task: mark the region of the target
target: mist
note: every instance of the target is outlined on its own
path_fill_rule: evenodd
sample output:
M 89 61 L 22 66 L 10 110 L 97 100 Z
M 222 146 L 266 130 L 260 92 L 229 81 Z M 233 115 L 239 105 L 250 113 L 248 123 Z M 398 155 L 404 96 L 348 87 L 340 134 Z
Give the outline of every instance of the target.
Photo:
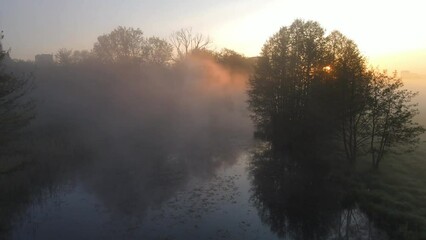
M 386 60 L 403 68 L 394 73 L 373 65 L 352 40 L 339 31 L 327 31 L 316 21 L 297 19 L 290 25 L 279 28 L 264 44 L 259 56 L 249 57 L 230 49 L 216 50 L 211 38 L 190 28 L 182 28 L 173 32 L 166 38 L 148 36 L 139 28 L 119 26 L 97 37 L 89 51 L 61 47 L 54 53 L 39 53 L 32 61 L 13 59 L 10 51 L 0 47 L 0 192 L 0 238 L 15 239 L 404 239 L 408 236 L 420 240 L 426 233 L 424 194 L 426 165 L 423 160 L 425 153 L 425 76 L 419 62 L 405 60 L 403 65 L 396 64 L 397 57 L 387 55 Z
M 96 189 L 99 185 L 106 186 L 108 192 L 116 186 L 122 193 L 113 192 L 117 196 L 126 195 L 133 198 L 141 204 L 139 196 L 133 196 L 129 192 L 144 194 L 143 198 L 154 198 L 142 201 L 157 203 L 165 198 L 164 193 L 145 195 L 144 188 L 155 188 L 156 181 L 184 184 L 189 176 L 205 177 L 211 175 L 217 168 L 232 164 L 241 149 L 249 143 L 252 135 L 252 125 L 248 117 L 245 89 L 248 74 L 233 72 L 207 58 L 195 57 L 186 60 L 177 68 L 151 67 L 147 68 L 94 65 L 90 67 L 83 66 L 67 67 L 54 66 L 37 69 L 33 97 L 37 104 L 37 119 L 33 122 L 31 127 L 36 133 L 42 131 L 60 133 L 59 139 L 46 140 L 59 144 L 64 140 L 69 144 L 77 146 L 72 151 L 77 152 L 88 148 L 90 156 L 89 160 L 92 168 L 87 174 L 88 183 L 102 194 L 102 189 Z M 43 148 L 50 146 L 39 146 Z

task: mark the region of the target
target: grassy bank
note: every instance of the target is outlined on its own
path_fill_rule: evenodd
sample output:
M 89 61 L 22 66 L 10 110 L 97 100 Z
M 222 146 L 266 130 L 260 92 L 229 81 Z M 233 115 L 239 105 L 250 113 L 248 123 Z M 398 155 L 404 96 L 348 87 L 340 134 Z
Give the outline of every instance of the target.
M 426 239 L 426 158 L 426 144 L 422 143 L 416 151 L 409 153 L 398 155 L 388 155 L 384 160 L 378 172 L 374 172 L 370 170 L 371 166 L 367 158 L 361 161 L 357 170 L 356 182 L 360 207 L 375 220 L 376 224 L 388 232 L 392 239 Z

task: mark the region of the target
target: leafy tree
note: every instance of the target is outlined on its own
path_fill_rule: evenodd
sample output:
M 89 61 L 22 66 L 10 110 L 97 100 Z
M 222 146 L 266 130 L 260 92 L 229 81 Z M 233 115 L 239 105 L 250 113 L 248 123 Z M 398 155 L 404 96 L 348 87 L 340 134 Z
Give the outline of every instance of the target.
M 144 58 L 146 62 L 156 64 L 164 64 L 162 65 L 169 63 L 172 58 L 173 48 L 173 46 L 169 43 L 157 37 L 150 37 L 147 41 L 146 45 L 144 48 L 144 54 L 143 58 Z
M 94 55 L 99 59 L 104 62 L 110 62 L 114 63 L 121 62 L 140 62 L 143 51 L 144 41 L 143 32 L 139 29 L 128 28 L 120 26 L 109 33 L 98 37 L 98 41 L 94 44 L 93 51 Z
M 68 65 L 72 63 L 73 61 L 72 57 L 73 51 L 65 48 L 62 48 L 58 50 L 58 51 L 55 55 L 56 60 L 58 64 L 63 65 Z
M 85 62 L 93 57 L 91 53 L 89 51 L 85 50 L 78 50 L 74 51 L 71 58 L 73 63 L 81 63 Z
M 312 93 L 315 82 L 319 82 L 324 77 L 323 68 L 328 65 L 325 43 L 324 31 L 317 22 L 309 21 L 295 20 L 290 27 L 283 27 L 267 41 L 262 50 L 261 56 L 258 60 L 254 76 L 250 79 L 250 88 L 249 92 L 250 98 L 250 106 L 253 113 L 253 118 L 259 130 L 258 135 L 262 135 L 268 139 L 279 139 L 283 136 L 292 138 L 297 135 L 301 136 L 309 130 L 300 128 L 302 124 L 312 120 L 311 110 L 313 109 Z
M 28 79 L 18 78 L 5 70 L 4 59 L 8 56 L 8 52 L 3 50 L 1 40 L 3 36 L 1 32 L 0 37 L 0 143 L 4 144 L 6 142 L 15 135 L 15 131 L 26 125 L 33 117 L 32 111 L 33 107 L 32 102 L 25 99 L 25 95 L 28 89 Z
M 369 104 L 368 114 L 370 127 L 370 149 L 373 167 L 377 170 L 385 154 L 393 147 L 397 147 L 406 146 L 410 150 L 419 140 L 418 136 L 426 130 L 417 123 L 413 121 L 414 116 L 418 114 L 417 105 L 412 103 L 411 100 L 417 93 L 404 89 L 402 80 L 396 76 L 396 73 L 389 75 L 385 72 L 380 72 L 376 70 L 372 72 L 371 89 L 371 94 Z
M 288 27 L 283 27 L 267 41 L 257 62 L 255 72 L 250 80 L 249 101 L 253 119 L 257 128 L 256 135 L 282 147 L 293 147 L 297 144 L 305 144 L 309 141 L 330 141 L 336 136 L 340 137 L 347 159 L 353 164 L 360 153 L 372 152 L 373 165 L 377 168 L 385 153 L 390 149 L 401 144 L 412 146 L 418 141 L 418 137 L 425 129 L 412 121 L 413 117 L 418 113 L 411 100 L 415 94 L 402 88 L 402 82 L 395 77 L 367 69 L 365 59 L 360 53 L 355 43 L 336 30 L 326 37 L 324 31 L 317 22 L 296 20 Z
M 166 63 L 170 60 L 172 53 L 172 48 L 169 43 L 156 37 L 152 37 L 147 40 L 143 35 L 143 33 L 140 29 L 128 28 L 120 26 L 112 31 L 111 33 L 102 35 L 103 36 L 98 37 L 98 42 L 94 43 L 93 54 L 103 62 L 110 63 L 158 63 L 162 64 Z
M 221 51 L 215 54 L 216 61 L 224 66 L 237 71 L 248 72 L 250 72 L 252 67 L 252 63 L 245 57 L 242 55 L 232 50 L 226 48 Z
M 356 161 L 357 155 L 367 138 L 368 134 L 366 130 L 366 119 L 365 112 L 368 96 L 368 89 L 370 77 L 366 70 L 365 60 L 359 51 L 355 43 L 337 31 L 333 31 L 327 38 L 327 46 L 331 59 L 328 71 L 336 89 L 335 100 L 335 107 L 338 118 L 338 123 L 340 127 L 340 131 L 347 159 L 352 162 Z

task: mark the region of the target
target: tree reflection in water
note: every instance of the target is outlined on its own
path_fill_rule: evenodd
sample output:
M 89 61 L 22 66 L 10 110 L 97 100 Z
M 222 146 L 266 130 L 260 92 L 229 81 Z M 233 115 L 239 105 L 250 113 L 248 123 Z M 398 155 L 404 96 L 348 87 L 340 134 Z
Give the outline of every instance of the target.
M 363 213 L 358 209 L 355 196 L 350 187 L 344 185 L 343 177 L 339 172 L 330 168 L 328 163 L 327 154 L 318 154 L 307 146 L 301 151 L 293 150 L 277 151 L 272 144 L 262 143 L 253 151 L 250 166 L 250 172 L 252 187 L 252 193 L 251 200 L 258 210 L 259 215 L 262 221 L 270 226 L 271 231 L 275 232 L 280 238 L 299 239 L 387 239 L 386 235 L 374 227 L 374 223 Z
M 233 75 L 228 77 L 230 83 L 199 91 L 200 86 L 217 78 L 215 72 L 204 71 L 206 62 L 197 66 L 190 65 L 192 71 L 166 68 L 111 67 L 102 65 L 50 66 L 40 66 L 34 73 L 37 86 L 31 93 L 37 101 L 37 117 L 27 129 L 19 146 L 24 149 L 18 153 L 14 150 L 10 162 L 16 163 L 18 157 L 29 166 L 0 176 L 0 238 L 8 238 L 12 232 L 25 234 L 23 239 L 36 238 L 23 232 L 19 228 L 23 221 L 31 221 L 31 210 L 46 203 L 54 194 L 64 194 L 67 185 L 73 185 L 97 200 L 97 204 L 104 207 L 111 216 L 104 216 L 120 220 L 113 230 L 122 225 L 129 228 L 123 219 L 136 219 L 138 227 L 149 210 L 168 203 L 192 178 L 203 179 L 213 178 L 217 169 L 233 165 L 242 150 L 251 140 L 252 127 L 246 107 L 245 88 L 236 84 Z M 79 225 L 66 223 L 59 226 L 62 232 L 69 232 L 69 238 L 75 239 L 84 234 Z M 67 220 L 76 215 L 86 217 L 90 214 L 77 206 L 64 216 Z M 56 233 L 52 230 L 40 235 L 42 239 L 51 238 Z M 47 209 L 39 214 L 55 213 L 55 209 Z M 0 158 L 2 164 L 6 162 L 4 154 Z M 177 86 L 170 87 L 171 78 Z M 243 83 L 245 79 L 238 79 L 238 83 Z M 97 226 L 86 226 L 93 230 Z M 71 202 L 76 199 L 65 199 Z M 96 212 L 91 217 L 97 217 Z

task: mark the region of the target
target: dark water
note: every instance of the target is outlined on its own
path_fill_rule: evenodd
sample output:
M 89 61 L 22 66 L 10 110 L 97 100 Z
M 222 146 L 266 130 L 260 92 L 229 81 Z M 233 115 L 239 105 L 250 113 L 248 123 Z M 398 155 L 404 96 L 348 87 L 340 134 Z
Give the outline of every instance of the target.
M 267 145 L 253 140 L 253 131 L 248 114 L 243 89 L 235 94 L 235 89 L 231 91 L 232 97 L 222 91 L 212 94 L 191 96 L 191 91 L 184 91 L 188 98 L 179 97 L 179 102 L 171 100 L 174 105 L 158 108 L 162 101 L 149 96 L 148 105 L 132 104 L 146 101 L 150 92 L 138 93 L 138 85 L 129 84 L 124 90 L 112 88 L 106 91 L 113 99 L 83 91 L 79 88 L 69 95 L 70 86 L 57 87 L 46 96 L 56 100 L 47 101 L 34 125 L 34 132 L 30 132 L 30 152 L 11 151 L 3 157 L 3 163 L 24 161 L 25 165 L 10 173 L 0 175 L 0 186 L 2 190 L 0 216 L 0 238 L 9 239 L 387 239 L 387 235 L 360 210 L 356 202 L 348 200 L 340 185 L 323 179 L 321 168 L 293 170 L 290 162 L 272 154 Z M 51 119 L 67 124 L 55 125 Z M 72 116 L 75 109 L 79 110 L 79 116 Z M 173 98 L 165 94 L 160 97 Z
M 291 228 L 286 235 L 286 228 L 280 222 L 285 216 L 276 216 L 286 212 L 269 213 L 281 219 L 274 223 L 274 218 L 265 217 L 264 207 L 253 191 L 249 175 L 250 155 L 247 146 L 242 146 L 231 163 L 211 169 L 207 177 L 196 174 L 189 176 L 183 176 L 171 170 L 163 177 L 157 170 L 154 176 L 146 176 L 145 170 L 127 166 L 117 166 L 116 170 L 111 170 L 104 179 L 96 179 L 101 176 L 94 176 L 96 169 L 77 169 L 77 172 L 86 172 L 86 174 L 77 174 L 65 180 L 52 189 L 44 188 L 37 198 L 27 204 L 24 211 L 14 218 L 8 239 L 161 239 L 278 239 L 279 237 L 293 239 Z M 316 230 L 325 236 L 316 236 L 319 238 L 334 239 L 339 236 L 345 236 L 347 226 L 350 234 L 355 239 L 368 239 L 368 236 L 382 236 L 363 213 L 355 208 L 334 213 L 329 229 L 317 229 L 319 222 L 304 223 L 306 228 Z M 310 219 L 310 214 L 319 214 L 315 212 L 310 213 L 302 209 L 295 210 L 301 214 L 295 223 L 301 219 Z M 346 226 L 348 211 L 352 211 L 350 225 Z M 315 202 L 309 202 L 305 207 L 309 208 Z M 329 204 L 317 207 L 329 208 Z M 287 223 L 290 227 L 292 219 L 287 219 L 291 222 Z
M 41 203 L 36 204 L 26 211 L 27 218 L 13 231 L 12 239 L 44 239 L 48 238 L 65 239 L 116 239 L 127 238 L 182 239 L 191 238 L 195 239 L 209 237 L 213 238 L 226 237 L 236 238 L 242 234 L 256 234 L 262 236 L 269 231 L 257 220 L 255 209 L 247 203 L 248 184 L 242 173 L 244 168 L 242 164 L 245 160 L 241 159 L 235 166 L 229 169 L 221 169 L 218 174 L 207 180 L 195 178 L 181 187 L 160 186 L 153 188 L 145 188 L 137 182 L 131 182 L 136 186 L 128 192 L 121 192 L 117 196 L 116 192 L 98 194 L 99 189 L 94 189 L 80 180 L 68 185 L 63 186 L 54 196 L 48 197 Z M 253 224 L 258 227 L 251 229 L 243 223 Z M 165 185 L 172 184 L 164 181 Z

